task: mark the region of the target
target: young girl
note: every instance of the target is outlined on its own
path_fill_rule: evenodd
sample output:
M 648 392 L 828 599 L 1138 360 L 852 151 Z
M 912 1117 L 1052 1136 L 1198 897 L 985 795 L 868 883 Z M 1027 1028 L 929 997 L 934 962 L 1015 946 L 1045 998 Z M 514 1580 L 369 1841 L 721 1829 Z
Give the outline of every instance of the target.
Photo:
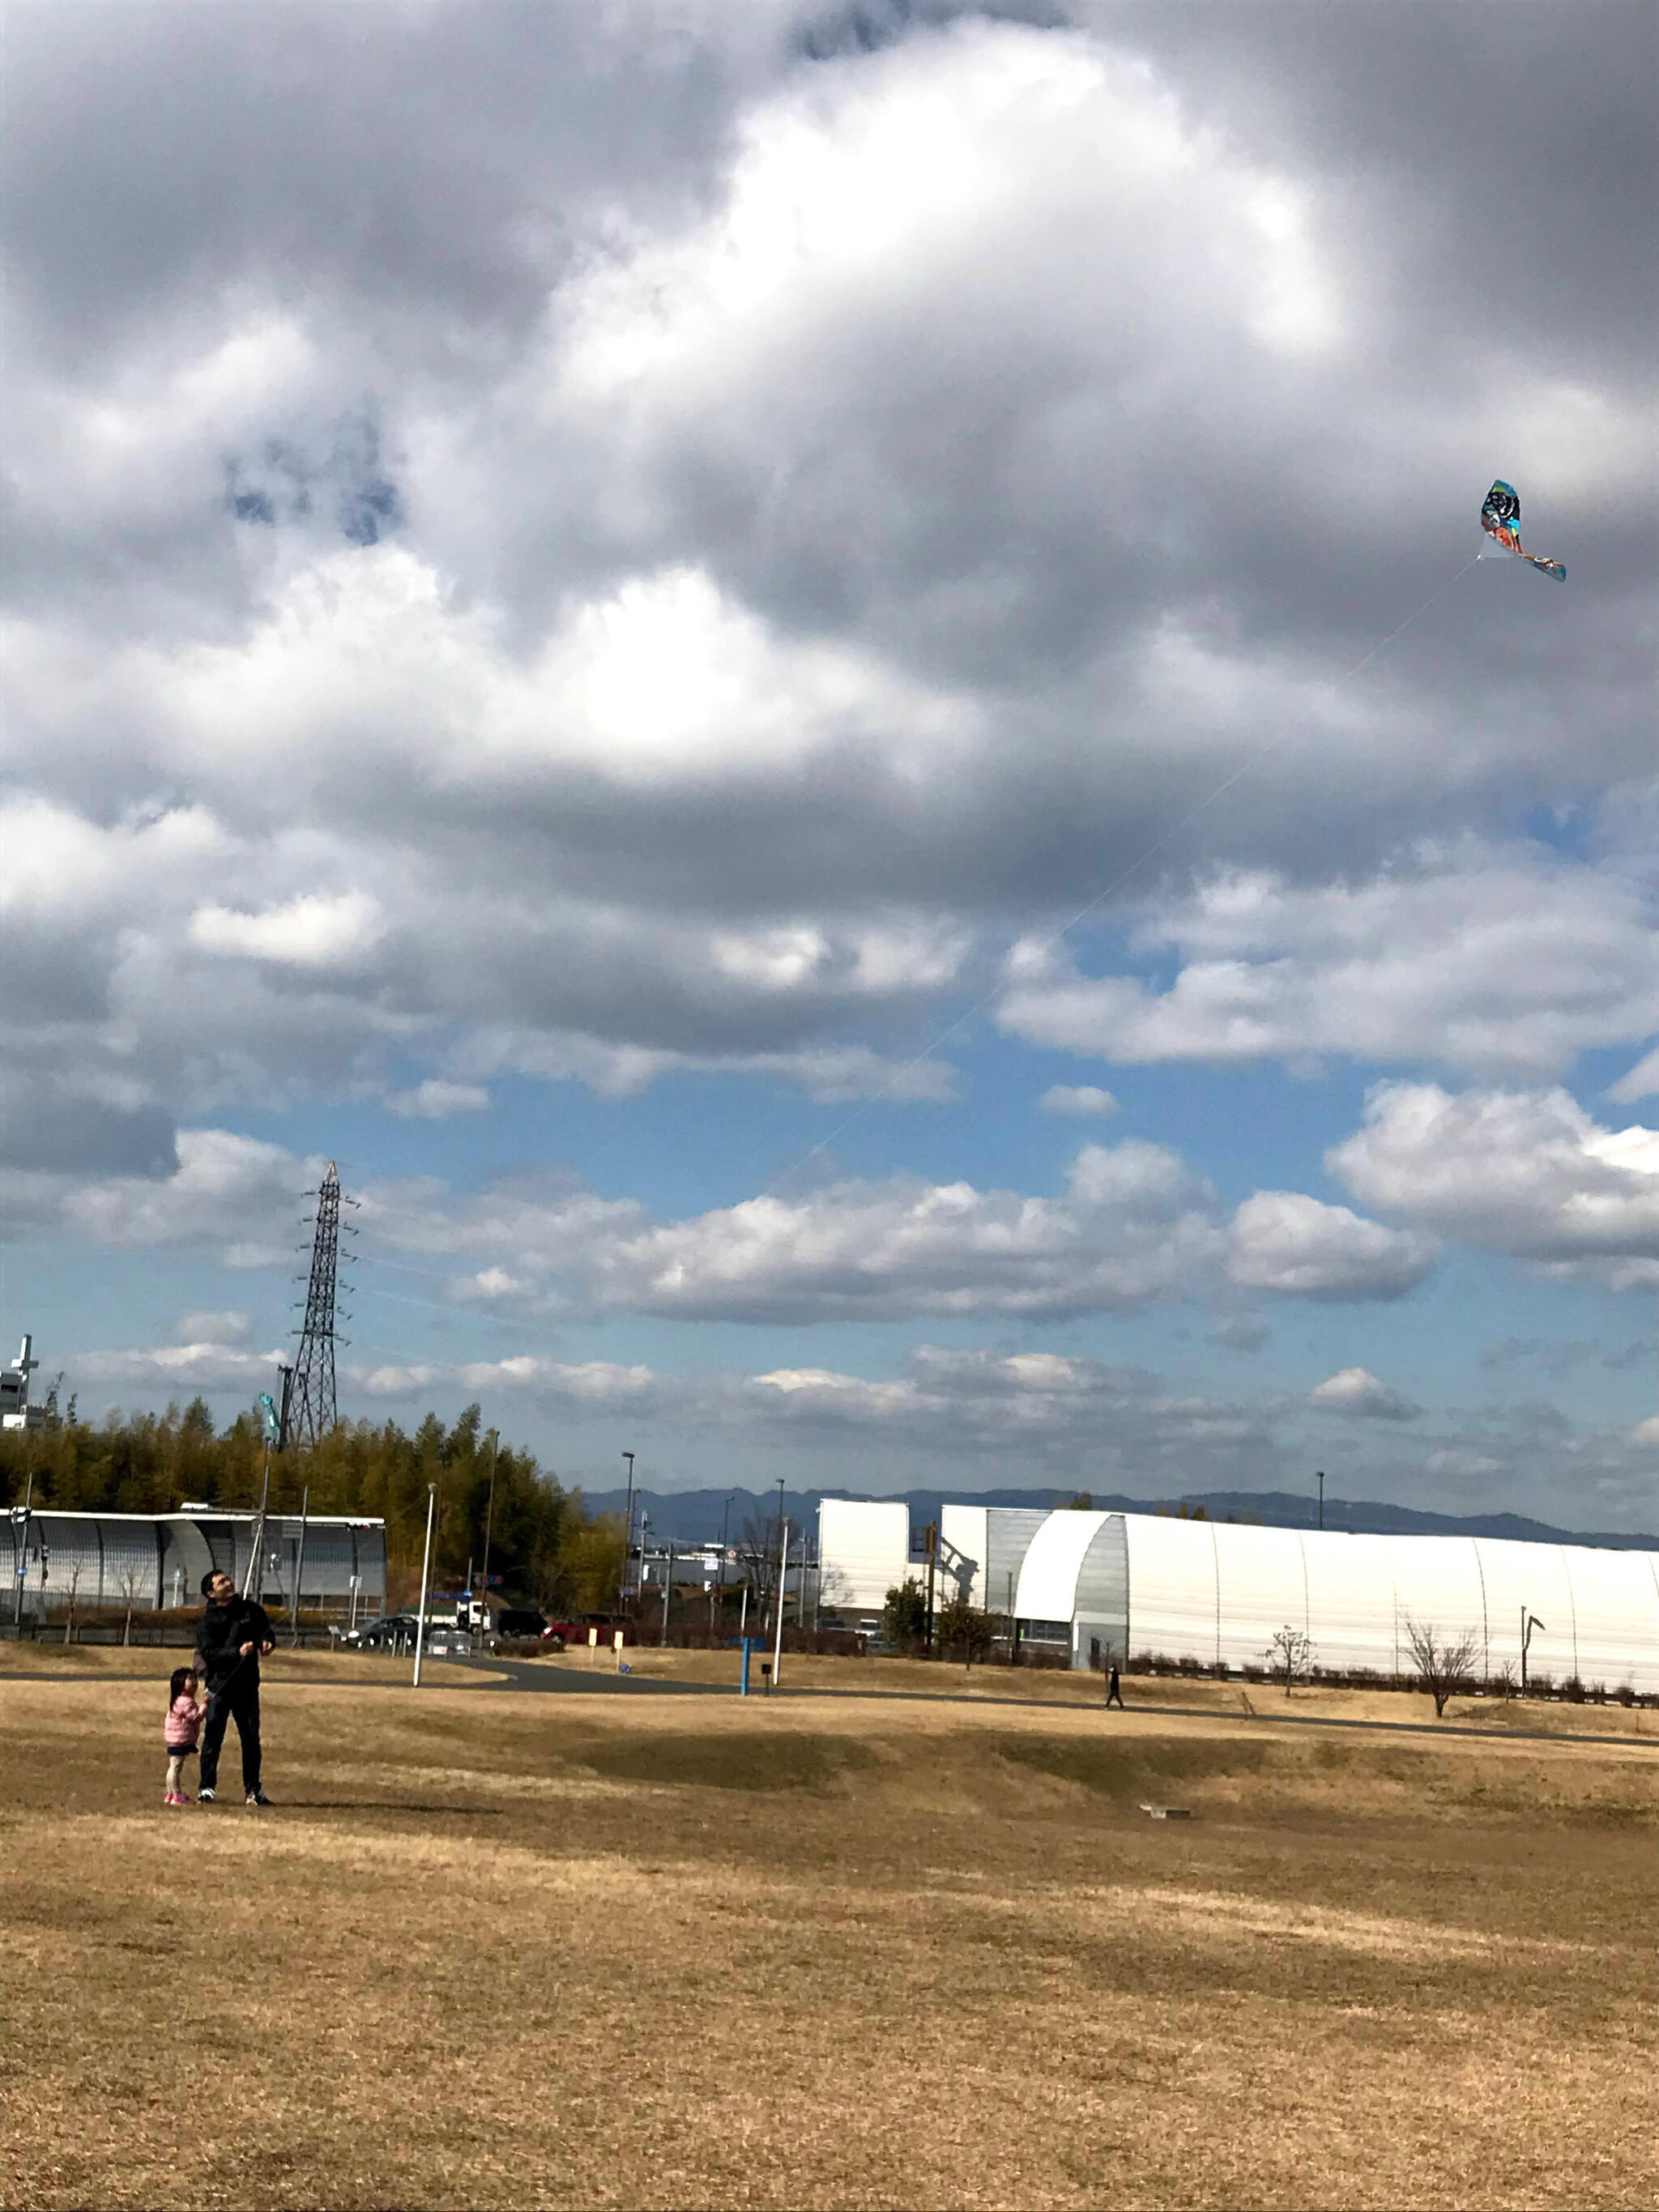
M 195 1754 L 204 1709 L 197 1702 L 198 1678 L 192 1668 L 180 1668 L 173 1673 L 170 1681 L 170 1702 L 165 1725 L 165 1741 L 168 1761 L 164 1802 L 170 1807 L 187 1806 L 194 1800 L 181 1790 L 183 1760 Z

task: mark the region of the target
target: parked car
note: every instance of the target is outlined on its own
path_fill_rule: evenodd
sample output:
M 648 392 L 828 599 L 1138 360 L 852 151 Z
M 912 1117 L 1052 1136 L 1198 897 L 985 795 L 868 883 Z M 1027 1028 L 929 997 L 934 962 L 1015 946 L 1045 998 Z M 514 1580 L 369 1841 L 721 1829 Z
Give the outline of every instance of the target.
M 536 1609 L 504 1607 L 495 1614 L 492 1626 L 496 1635 L 505 1638 L 539 1638 L 546 1633 L 549 1625 L 545 1615 Z
M 610 1645 L 614 1624 L 611 1616 L 599 1613 L 586 1613 L 566 1620 L 551 1622 L 542 1632 L 544 1640 L 556 1638 L 570 1647 L 585 1646 L 588 1644 L 590 1630 L 598 1630 L 598 1642 Z
M 342 1640 L 351 1648 L 362 1650 L 380 1650 L 413 1640 L 419 1626 L 418 1617 L 411 1613 L 401 1613 L 372 1620 L 348 1632 Z

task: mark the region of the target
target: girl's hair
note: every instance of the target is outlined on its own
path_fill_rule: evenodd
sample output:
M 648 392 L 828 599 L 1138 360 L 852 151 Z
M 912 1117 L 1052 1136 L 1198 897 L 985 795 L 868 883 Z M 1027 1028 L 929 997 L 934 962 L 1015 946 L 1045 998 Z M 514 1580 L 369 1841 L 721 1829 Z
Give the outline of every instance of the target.
M 182 1667 L 173 1671 L 170 1679 L 170 1702 L 176 1701 L 185 1692 L 185 1685 L 197 1678 L 196 1670 L 193 1667 Z

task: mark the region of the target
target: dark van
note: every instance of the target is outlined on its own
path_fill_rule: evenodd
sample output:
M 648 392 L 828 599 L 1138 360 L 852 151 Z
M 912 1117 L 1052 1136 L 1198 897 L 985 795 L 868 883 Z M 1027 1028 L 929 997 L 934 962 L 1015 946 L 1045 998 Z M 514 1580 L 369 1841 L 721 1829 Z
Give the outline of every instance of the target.
M 495 1617 L 493 1626 L 497 1636 L 512 1638 L 539 1638 L 547 1626 L 546 1617 L 538 1611 L 528 1608 L 503 1608 Z

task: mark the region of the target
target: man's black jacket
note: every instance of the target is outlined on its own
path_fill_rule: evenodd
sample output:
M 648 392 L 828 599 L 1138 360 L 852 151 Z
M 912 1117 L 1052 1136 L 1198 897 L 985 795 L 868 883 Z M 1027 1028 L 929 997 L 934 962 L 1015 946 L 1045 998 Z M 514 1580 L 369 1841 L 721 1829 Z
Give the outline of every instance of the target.
M 227 1605 L 209 1604 L 198 1626 L 195 1644 L 210 1692 L 223 1688 L 234 1680 L 238 1693 L 258 1682 L 259 1645 L 275 1641 L 270 1624 L 264 1607 L 238 1595 Z M 245 1660 L 240 1657 L 240 1645 L 249 1642 L 255 1647 Z

